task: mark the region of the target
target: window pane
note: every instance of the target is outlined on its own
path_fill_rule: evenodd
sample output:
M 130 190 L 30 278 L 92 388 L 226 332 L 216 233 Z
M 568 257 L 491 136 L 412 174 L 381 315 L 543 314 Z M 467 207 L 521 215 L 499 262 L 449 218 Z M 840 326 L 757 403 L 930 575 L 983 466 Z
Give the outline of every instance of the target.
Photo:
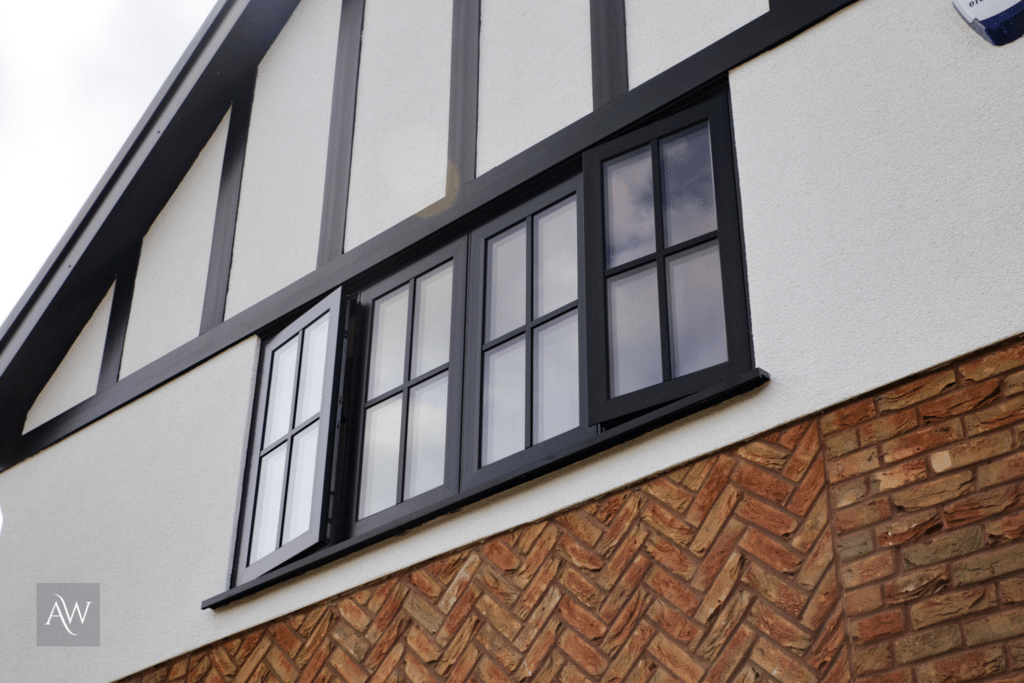
M 452 264 L 449 263 L 417 279 L 411 378 L 414 378 L 447 362 L 449 358 L 452 298 Z
M 284 481 L 286 450 L 286 444 L 282 444 L 261 458 L 249 563 L 252 564 L 277 548 L 277 542 Z
M 408 318 L 409 288 L 407 285 L 376 300 L 374 304 L 374 312 L 368 396 L 371 399 L 401 384 L 404 379 L 404 367 Z
M 575 300 L 577 296 L 577 227 L 576 200 L 574 195 L 535 217 L 535 256 L 534 318 L 539 317 Z
M 329 315 L 324 315 L 305 329 L 303 344 L 296 423 L 299 424 L 319 413 L 321 409 L 329 327 Z
M 526 236 L 525 223 L 515 227 L 488 241 L 487 250 L 486 341 L 496 338 L 524 324 L 526 303 Z
M 400 451 L 402 402 L 402 393 L 366 410 L 359 507 L 359 517 L 363 518 L 392 506 L 396 504 Z
M 312 509 L 317 447 L 319 432 L 319 421 L 315 421 L 293 438 L 291 461 L 290 461 L 283 537 L 282 545 L 309 530 Z
M 610 356 L 611 397 L 618 396 L 662 382 L 663 378 L 662 368 L 656 267 L 653 263 L 608 279 L 608 325 Z
M 717 229 L 717 217 L 714 193 L 709 127 L 706 123 L 661 141 L 661 159 L 663 179 L 663 203 L 666 245 L 671 246 Z
M 616 158 L 604 164 L 606 232 L 606 265 L 610 268 L 654 252 L 656 248 L 653 185 L 653 171 L 649 147 L 644 147 Z
M 443 373 L 411 389 L 406 450 L 406 469 L 404 499 L 407 499 L 440 486 L 444 483 L 444 474 L 447 416 L 448 384 L 448 372 Z
M 579 345 L 577 311 L 573 310 L 535 330 L 534 355 L 535 366 L 534 379 L 534 397 L 533 440 L 535 444 L 579 426 Z
M 689 250 L 666 260 L 673 377 L 677 377 L 727 361 L 728 357 L 719 249 L 717 242 L 712 242 L 695 249 Z
M 297 335 L 272 353 L 270 387 L 266 415 L 263 445 L 270 444 L 287 433 L 291 427 L 291 418 L 299 340 Z
M 485 466 L 525 448 L 525 337 L 520 336 L 486 353 L 484 363 L 484 383 L 481 458 L 481 465 Z

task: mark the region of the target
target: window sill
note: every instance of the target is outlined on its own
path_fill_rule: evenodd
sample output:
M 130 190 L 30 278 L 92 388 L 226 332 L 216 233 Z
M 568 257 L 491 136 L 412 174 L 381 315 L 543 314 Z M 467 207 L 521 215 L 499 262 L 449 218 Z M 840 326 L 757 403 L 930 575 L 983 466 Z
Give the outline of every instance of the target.
M 737 374 L 731 378 L 681 399 L 648 411 L 589 437 L 562 452 L 551 454 L 525 472 L 494 479 L 449 498 L 426 509 L 418 509 L 405 517 L 397 519 L 368 533 L 317 549 L 309 554 L 250 581 L 233 587 L 204 601 L 200 607 L 215 609 L 300 575 L 412 528 L 438 516 L 469 504 L 501 490 L 537 477 L 628 440 L 663 425 L 759 387 L 771 378 L 763 369 L 755 368 Z

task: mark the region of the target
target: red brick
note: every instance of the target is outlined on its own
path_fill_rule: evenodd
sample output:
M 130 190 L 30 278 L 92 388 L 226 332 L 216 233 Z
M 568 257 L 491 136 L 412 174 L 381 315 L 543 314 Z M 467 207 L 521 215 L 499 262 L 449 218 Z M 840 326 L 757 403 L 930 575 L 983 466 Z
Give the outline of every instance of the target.
M 1012 448 L 1012 436 L 1008 430 L 974 438 L 941 451 L 937 451 L 930 456 L 930 462 L 933 469 L 939 473 L 967 466 L 983 460 L 987 460 L 1009 452 Z
M 960 646 L 962 642 L 959 629 L 954 625 L 947 625 L 923 632 L 916 633 L 894 641 L 894 651 L 896 662 L 904 664 L 940 654 L 951 652 Z
M 872 585 L 849 591 L 846 593 L 844 602 L 846 607 L 847 612 L 850 616 L 854 616 L 873 611 L 879 608 L 883 605 L 883 601 L 880 586 Z
M 992 402 L 998 398 L 999 392 L 999 380 L 991 380 L 980 384 L 974 384 L 948 392 L 919 406 L 924 424 L 946 419 L 971 411 Z
M 932 538 L 927 541 L 905 547 L 902 552 L 905 567 L 919 567 L 960 557 L 979 550 L 985 545 L 982 529 L 978 526 L 972 526 Z
M 746 462 L 741 462 L 737 467 L 734 474 L 734 480 L 736 484 L 780 505 L 785 503 L 794 488 L 792 484 Z
M 740 516 L 759 525 L 775 535 L 785 537 L 792 533 L 797 527 L 797 520 L 790 515 L 753 497 L 745 497 L 736 508 L 736 513 Z
M 942 518 L 937 510 L 929 510 L 914 514 L 903 514 L 899 515 L 889 523 L 880 526 L 877 530 L 878 545 L 890 547 L 901 545 L 911 542 L 942 527 Z
M 880 446 L 883 460 L 887 463 L 893 463 L 948 444 L 963 438 L 963 429 L 959 419 L 954 419 L 943 423 L 932 425 L 884 443 Z
M 751 660 L 766 671 L 771 671 L 775 677 L 787 683 L 816 683 L 817 677 L 789 654 L 777 646 L 766 638 L 762 637 L 758 640 L 750 654 Z
M 826 531 L 822 533 L 817 543 L 808 555 L 796 577 L 796 583 L 807 590 L 811 590 L 817 583 L 826 570 L 830 570 L 833 560 L 832 534 Z
M 865 477 L 861 477 L 839 483 L 835 483 L 831 488 L 831 492 L 835 506 L 838 510 L 859 501 L 867 496 L 867 481 Z
M 1019 539 L 1024 536 L 1024 512 L 1018 512 L 997 520 L 991 521 L 985 524 L 986 542 L 993 543 Z
M 772 470 L 781 471 L 785 465 L 790 454 L 786 449 L 767 443 L 755 440 L 741 446 L 736 451 L 739 456 L 753 463 Z
M 1008 376 L 1004 379 L 1003 390 L 1003 394 L 1006 396 L 1010 396 L 1024 391 L 1024 371 L 1019 371 Z
M 1008 508 L 1016 504 L 1020 498 L 1020 489 L 1016 486 L 992 490 L 987 490 L 955 501 L 944 506 L 943 511 L 947 526 L 952 527 L 976 522 L 1003 512 Z
M 928 474 L 927 464 L 923 458 L 906 461 L 890 469 L 874 473 L 870 476 L 871 492 L 875 494 L 903 487 L 926 478 Z
M 809 465 L 821 450 L 821 442 L 818 429 L 813 423 L 806 423 L 809 428 L 805 431 L 792 456 L 783 471 L 783 475 L 792 480 L 796 481 L 801 478 Z
M 960 618 L 968 614 L 985 610 L 996 605 L 996 592 L 993 584 L 981 587 L 943 593 L 916 603 L 910 607 L 910 617 L 915 629 L 920 629 L 942 622 Z
M 704 675 L 705 669 L 685 651 L 667 639 L 659 633 L 651 642 L 649 646 L 649 652 L 657 658 L 680 679 L 697 681 Z
M 807 601 L 807 597 L 804 592 L 792 586 L 786 581 L 755 563 L 751 563 L 742 578 L 743 583 L 751 588 L 753 592 L 788 613 L 794 618 L 798 617 Z
M 667 477 L 660 477 L 645 484 L 643 488 L 647 493 L 678 512 L 684 512 L 693 499 L 693 495 Z M 577 533 L 585 541 L 591 544 L 596 543 L 597 538 L 593 540 Z M 590 528 L 597 529 L 590 524 Z M 577 516 L 582 519 L 582 515 Z
M 955 383 L 955 375 L 953 371 L 947 369 L 928 376 L 916 379 L 880 395 L 876 401 L 876 405 L 880 413 L 884 413 L 904 408 L 936 396 L 948 387 Z
M 978 487 L 983 488 L 1018 479 L 1024 478 L 1024 453 L 1018 453 L 997 461 L 981 465 L 978 469 Z
M 1024 419 L 1024 396 L 1016 396 L 964 417 L 967 432 L 970 436 L 1016 422 Z
M 879 675 L 867 677 L 858 677 L 857 682 L 860 683 L 912 683 L 912 671 L 908 669 L 903 669 L 895 671 L 888 672 Z
M 1010 638 L 1024 634 L 1024 608 L 1016 608 L 968 622 L 963 625 L 964 634 L 968 646 L 973 646 Z
M 825 455 L 827 459 L 835 459 L 854 451 L 859 448 L 860 444 L 856 429 L 851 429 L 831 435 L 824 437 Z
M 915 572 L 905 573 L 893 580 L 886 583 L 884 587 L 886 598 L 890 604 L 895 604 L 911 602 L 935 593 L 945 588 L 949 582 L 948 570 L 944 567 L 935 567 Z
M 894 571 L 893 557 L 891 551 L 883 551 L 850 563 L 843 566 L 841 572 L 842 583 L 847 588 L 854 588 L 892 575 Z
M 838 555 L 841 561 L 850 561 L 862 556 L 866 555 L 875 550 L 873 539 L 873 534 L 870 528 L 854 534 L 850 534 L 839 538 L 837 545 L 838 551 Z
M 872 446 L 857 451 L 845 456 L 829 460 L 827 466 L 829 482 L 837 482 L 878 469 L 882 465 L 877 446 Z
M 979 381 L 1015 368 L 1024 365 L 1024 343 L 1019 343 L 1010 347 L 998 350 L 973 361 L 966 363 L 959 368 L 961 376 L 968 382 Z
M 851 637 L 855 643 L 867 643 L 883 639 L 904 631 L 903 612 L 897 609 L 887 611 L 852 621 L 850 627 Z
M 816 423 L 810 420 L 786 426 L 763 437 L 766 442 L 778 444 L 791 451 L 795 449 L 800 442 L 806 435 L 807 431 Z
M 866 398 L 823 415 L 820 421 L 823 434 L 827 435 L 850 427 L 869 420 L 875 416 L 874 401 L 870 398 Z
M 918 426 L 916 409 L 910 408 L 899 412 L 888 414 L 860 426 L 858 430 L 861 446 L 867 446 L 880 442 L 911 431 Z
M 856 529 L 889 519 L 891 515 L 888 500 L 884 498 L 879 498 L 840 510 L 836 513 L 835 522 L 836 529 L 839 534 L 844 534 Z
M 798 568 L 801 562 L 801 558 L 773 539 L 751 527 L 740 542 L 740 547 L 772 567 L 784 573 L 791 574 Z
M 825 480 L 825 471 L 823 459 L 819 458 L 814 463 L 795 492 L 787 507 L 793 513 L 799 515 L 805 515 L 817 498 L 820 491 L 824 488 Z
M 707 478 L 687 512 L 685 519 L 687 523 L 696 526 L 700 525 L 717 500 L 720 494 L 728 482 L 736 463 L 730 458 L 723 456 L 716 461 Z
M 971 680 L 1001 672 L 1007 668 L 1007 662 L 1001 648 L 993 647 L 979 650 L 960 652 L 950 656 L 923 664 L 918 669 L 918 679 L 925 681 L 940 681 L 952 683 Z
M 854 667 L 855 671 L 858 675 L 858 682 L 860 679 L 860 675 L 893 667 L 893 662 L 891 650 L 888 643 L 880 643 L 872 646 L 862 646 L 855 648 L 853 656 Z
M 897 509 L 906 510 L 916 510 L 936 505 L 961 496 L 972 488 L 974 476 L 972 472 L 966 471 L 911 486 L 893 493 L 892 500 Z

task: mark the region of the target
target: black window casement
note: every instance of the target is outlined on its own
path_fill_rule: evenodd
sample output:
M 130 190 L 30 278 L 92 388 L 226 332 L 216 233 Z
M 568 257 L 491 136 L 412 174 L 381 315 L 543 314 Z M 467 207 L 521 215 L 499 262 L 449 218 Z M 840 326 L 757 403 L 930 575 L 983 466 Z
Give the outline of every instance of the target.
M 340 291 L 335 291 L 263 342 L 242 510 L 236 565 L 236 583 L 244 583 L 310 550 L 328 538 L 328 493 L 333 455 L 340 384 L 337 380 L 342 301 Z
M 446 246 L 412 249 L 391 269 L 382 263 L 375 278 L 346 283 L 346 298 L 337 290 L 264 341 L 234 588 L 205 604 L 211 607 L 323 563 L 524 480 L 562 466 L 763 383 L 768 375 L 753 365 L 728 96 L 724 90 L 695 105 L 586 150 L 557 178 L 452 233 Z
M 616 421 L 725 383 L 753 367 L 728 96 L 723 92 L 683 112 L 588 150 L 583 154 L 586 237 L 586 292 L 589 303 L 587 332 L 589 388 L 587 401 L 591 425 Z

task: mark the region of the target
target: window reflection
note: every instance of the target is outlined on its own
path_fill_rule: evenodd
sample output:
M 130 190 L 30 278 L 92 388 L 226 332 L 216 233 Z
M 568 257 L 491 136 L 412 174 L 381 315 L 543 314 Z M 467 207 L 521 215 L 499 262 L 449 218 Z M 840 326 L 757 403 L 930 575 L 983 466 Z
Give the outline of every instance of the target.
M 606 266 L 611 268 L 652 253 L 656 250 L 653 178 L 650 147 L 645 147 L 620 156 L 605 164 Z

